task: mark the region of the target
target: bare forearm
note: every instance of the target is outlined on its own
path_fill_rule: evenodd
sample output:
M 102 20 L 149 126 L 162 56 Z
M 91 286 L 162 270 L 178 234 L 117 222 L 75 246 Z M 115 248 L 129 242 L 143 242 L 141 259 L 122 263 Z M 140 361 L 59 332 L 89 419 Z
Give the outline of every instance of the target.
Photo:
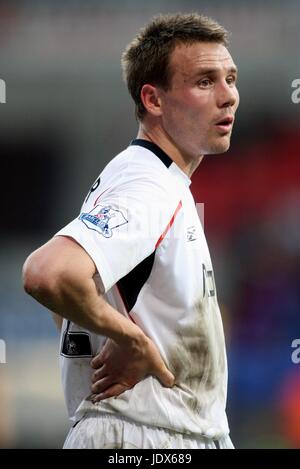
M 146 338 L 141 329 L 109 305 L 97 288 L 94 278 L 96 271 L 94 263 L 84 250 L 76 243 L 68 238 L 56 237 L 51 240 L 32 254 L 26 261 L 23 269 L 24 287 L 26 291 L 38 301 L 55 313 L 95 333 L 109 337 L 119 344 L 141 342 Z
M 174 385 L 174 377 L 167 369 L 155 345 L 143 332 L 140 328 L 116 310 L 106 302 L 94 279 L 97 272 L 96 266 L 86 251 L 73 240 L 65 237 L 59 237 L 54 238 L 30 255 L 23 267 L 24 290 L 54 313 L 56 321 L 63 317 L 92 332 L 113 339 L 106 342 L 107 348 L 103 348 L 97 357 L 101 359 L 101 372 L 108 373 L 109 379 L 104 386 L 100 378 L 100 388 L 96 386 L 96 392 L 101 392 L 109 388 L 107 392 L 101 394 L 101 399 L 119 394 L 125 390 L 130 388 L 146 376 L 153 373 L 166 386 Z M 110 347 L 117 351 L 117 360 L 112 359 L 117 372 L 112 374 L 109 361 Z M 94 366 L 100 366 L 97 361 Z M 97 380 L 101 377 L 97 376 Z
M 51 289 L 44 288 L 37 291 L 31 295 L 38 301 L 60 317 L 63 317 L 94 333 L 109 337 L 119 344 L 127 344 L 131 342 L 143 340 L 144 335 L 141 329 L 107 303 L 103 297 L 97 290 L 94 280 L 92 278 L 83 280 L 74 275 L 73 280 L 70 276 L 66 279 L 60 278 L 56 285 Z

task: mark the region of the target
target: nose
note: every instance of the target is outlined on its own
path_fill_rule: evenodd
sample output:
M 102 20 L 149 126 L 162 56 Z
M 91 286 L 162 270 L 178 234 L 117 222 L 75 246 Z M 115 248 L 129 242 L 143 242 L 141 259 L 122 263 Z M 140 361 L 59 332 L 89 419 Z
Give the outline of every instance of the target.
M 222 108 L 233 107 L 237 107 L 239 103 L 239 94 L 237 89 L 236 86 L 230 86 L 226 81 L 224 84 L 220 85 L 220 88 L 217 100 L 217 103 L 218 107 Z

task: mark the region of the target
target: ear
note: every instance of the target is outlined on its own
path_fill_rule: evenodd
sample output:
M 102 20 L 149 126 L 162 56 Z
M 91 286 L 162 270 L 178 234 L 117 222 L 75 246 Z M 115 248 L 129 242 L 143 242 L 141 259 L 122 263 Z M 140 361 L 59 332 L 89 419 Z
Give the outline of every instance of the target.
M 141 90 L 141 99 L 146 110 L 152 115 L 156 117 L 158 117 L 162 115 L 161 104 L 161 99 L 160 99 L 157 87 L 154 86 L 149 84 L 144 84 Z

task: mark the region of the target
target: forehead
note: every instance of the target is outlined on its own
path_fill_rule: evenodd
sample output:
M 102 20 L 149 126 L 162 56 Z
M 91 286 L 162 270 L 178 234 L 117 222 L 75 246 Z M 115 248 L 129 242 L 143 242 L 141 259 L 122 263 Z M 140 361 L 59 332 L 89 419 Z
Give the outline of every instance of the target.
M 189 76 L 194 73 L 201 72 L 201 69 L 208 68 L 225 69 L 233 67 L 235 65 L 231 56 L 227 48 L 223 44 L 198 42 L 197 43 L 187 44 L 178 44 L 172 52 L 169 63 L 173 71 L 173 75 L 177 74 Z

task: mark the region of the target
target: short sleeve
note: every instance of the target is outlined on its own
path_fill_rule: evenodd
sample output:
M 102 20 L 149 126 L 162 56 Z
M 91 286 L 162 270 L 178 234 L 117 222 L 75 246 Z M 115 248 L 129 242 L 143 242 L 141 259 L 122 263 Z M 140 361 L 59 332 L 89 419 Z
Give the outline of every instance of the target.
M 83 205 L 79 216 L 56 234 L 71 237 L 82 246 L 94 261 L 106 292 L 122 278 L 130 272 L 154 251 L 168 228 L 172 219 L 180 206 L 180 198 L 176 196 L 166 178 L 152 178 L 148 176 L 105 190 L 102 196 L 103 187 L 99 186 L 98 190 Z

